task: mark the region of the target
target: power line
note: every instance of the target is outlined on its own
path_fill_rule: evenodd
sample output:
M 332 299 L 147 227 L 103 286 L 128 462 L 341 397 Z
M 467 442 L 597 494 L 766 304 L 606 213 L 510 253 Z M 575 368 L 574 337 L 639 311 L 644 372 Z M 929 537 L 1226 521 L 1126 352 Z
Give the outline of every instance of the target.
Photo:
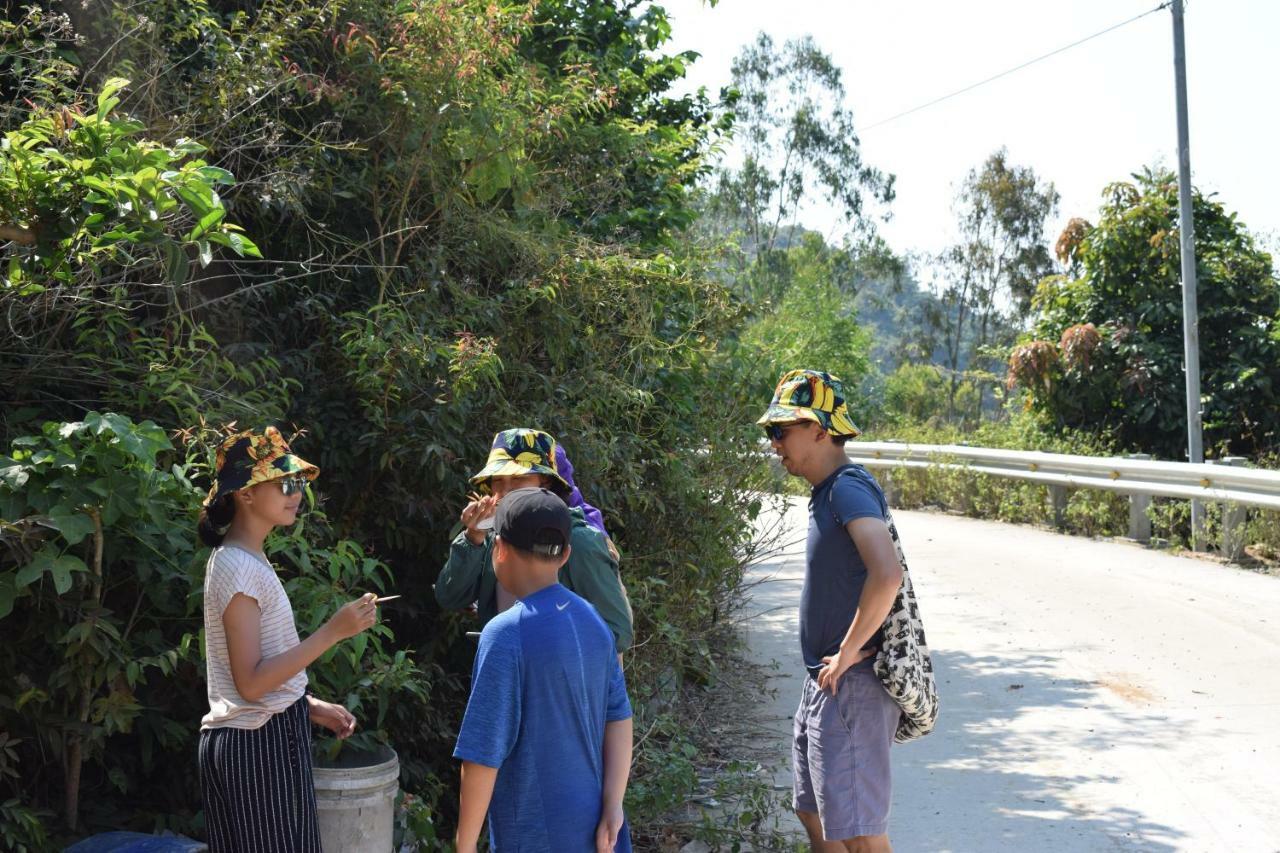
M 892 122 L 968 92 L 1099 37 L 1171 6 L 1171 0 L 1167 0 L 1158 6 L 1100 31 L 1013 67 L 980 81 L 874 123 L 858 129 L 854 132 L 861 133 Z

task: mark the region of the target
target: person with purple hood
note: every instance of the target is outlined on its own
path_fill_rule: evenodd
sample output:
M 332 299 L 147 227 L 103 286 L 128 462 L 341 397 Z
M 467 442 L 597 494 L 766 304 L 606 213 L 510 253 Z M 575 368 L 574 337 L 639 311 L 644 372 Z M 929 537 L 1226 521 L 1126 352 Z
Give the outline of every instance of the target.
M 515 604 L 517 597 L 499 583 L 492 562 L 494 536 L 491 529 L 499 504 L 509 492 L 526 487 L 549 488 L 569 506 L 572 523 L 569 556 L 559 573 L 559 583 L 592 604 L 613 633 L 618 657 L 632 644 L 634 633 L 632 609 L 618 569 L 617 552 L 605 533 L 599 510 L 587 504 L 569 478 L 567 460 L 553 437 L 539 429 L 511 428 L 495 435 L 485 467 L 470 479 L 482 494 L 472 495 L 460 514 L 462 529 L 450 546 L 450 554 L 433 587 L 436 601 L 444 609 L 463 610 L 473 605 L 483 625 Z
M 570 489 L 570 494 L 565 503 L 572 509 L 576 508 L 582 511 L 587 524 L 604 535 L 608 549 L 615 560 L 619 560 L 619 554 L 604 524 L 601 511 L 587 502 L 575 482 L 573 475 L 574 468 L 568 457 L 562 444 L 557 443 L 555 447 L 555 457 L 558 470 Z

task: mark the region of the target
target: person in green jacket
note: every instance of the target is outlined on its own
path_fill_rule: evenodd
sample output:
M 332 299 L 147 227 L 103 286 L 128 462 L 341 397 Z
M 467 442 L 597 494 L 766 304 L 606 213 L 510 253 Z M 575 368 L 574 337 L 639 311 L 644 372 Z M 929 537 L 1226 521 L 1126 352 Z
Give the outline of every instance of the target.
M 460 610 L 475 603 L 483 625 L 516 600 L 499 584 L 492 564 L 493 537 L 491 527 L 498 503 L 509 491 L 532 486 L 543 486 L 567 499 L 571 489 L 557 470 L 555 439 L 544 431 L 517 427 L 496 433 L 485 467 L 470 480 L 488 495 L 474 496 L 459 516 L 464 528 L 451 544 L 449 557 L 435 584 L 435 597 L 442 608 Z M 580 508 L 570 509 L 572 520 L 569 559 L 559 571 L 559 583 L 592 604 L 613 634 L 618 657 L 633 643 L 632 610 L 620 577 L 617 560 L 611 555 L 606 537 L 588 523 Z

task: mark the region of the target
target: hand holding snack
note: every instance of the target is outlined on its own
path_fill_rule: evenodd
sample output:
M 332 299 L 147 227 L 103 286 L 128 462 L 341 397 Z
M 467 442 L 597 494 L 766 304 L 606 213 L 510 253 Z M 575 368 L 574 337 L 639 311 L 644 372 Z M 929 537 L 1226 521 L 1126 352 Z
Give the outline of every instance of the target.
M 492 528 L 494 516 L 498 502 L 495 496 L 482 496 L 475 493 L 468 494 L 469 502 L 461 512 L 461 522 L 466 528 L 466 537 L 472 544 L 479 545 L 483 543 L 487 530 Z
M 367 593 L 340 608 L 328 622 L 328 626 L 337 634 L 340 639 L 344 639 L 354 636 L 375 624 L 377 617 L 376 595 L 372 593 Z

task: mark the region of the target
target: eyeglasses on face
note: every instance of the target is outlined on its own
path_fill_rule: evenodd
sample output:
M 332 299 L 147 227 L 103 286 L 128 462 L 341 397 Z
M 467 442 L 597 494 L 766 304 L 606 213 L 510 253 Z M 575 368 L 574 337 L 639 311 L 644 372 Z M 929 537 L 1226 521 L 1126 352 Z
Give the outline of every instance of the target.
M 772 423 L 765 426 L 764 429 L 768 438 L 774 441 L 782 441 L 786 430 L 791 427 L 797 426 L 800 422 L 779 423 Z
M 305 492 L 308 482 L 307 478 L 300 475 L 294 475 L 281 478 L 276 481 L 280 484 L 281 493 L 287 497 L 297 493 Z

